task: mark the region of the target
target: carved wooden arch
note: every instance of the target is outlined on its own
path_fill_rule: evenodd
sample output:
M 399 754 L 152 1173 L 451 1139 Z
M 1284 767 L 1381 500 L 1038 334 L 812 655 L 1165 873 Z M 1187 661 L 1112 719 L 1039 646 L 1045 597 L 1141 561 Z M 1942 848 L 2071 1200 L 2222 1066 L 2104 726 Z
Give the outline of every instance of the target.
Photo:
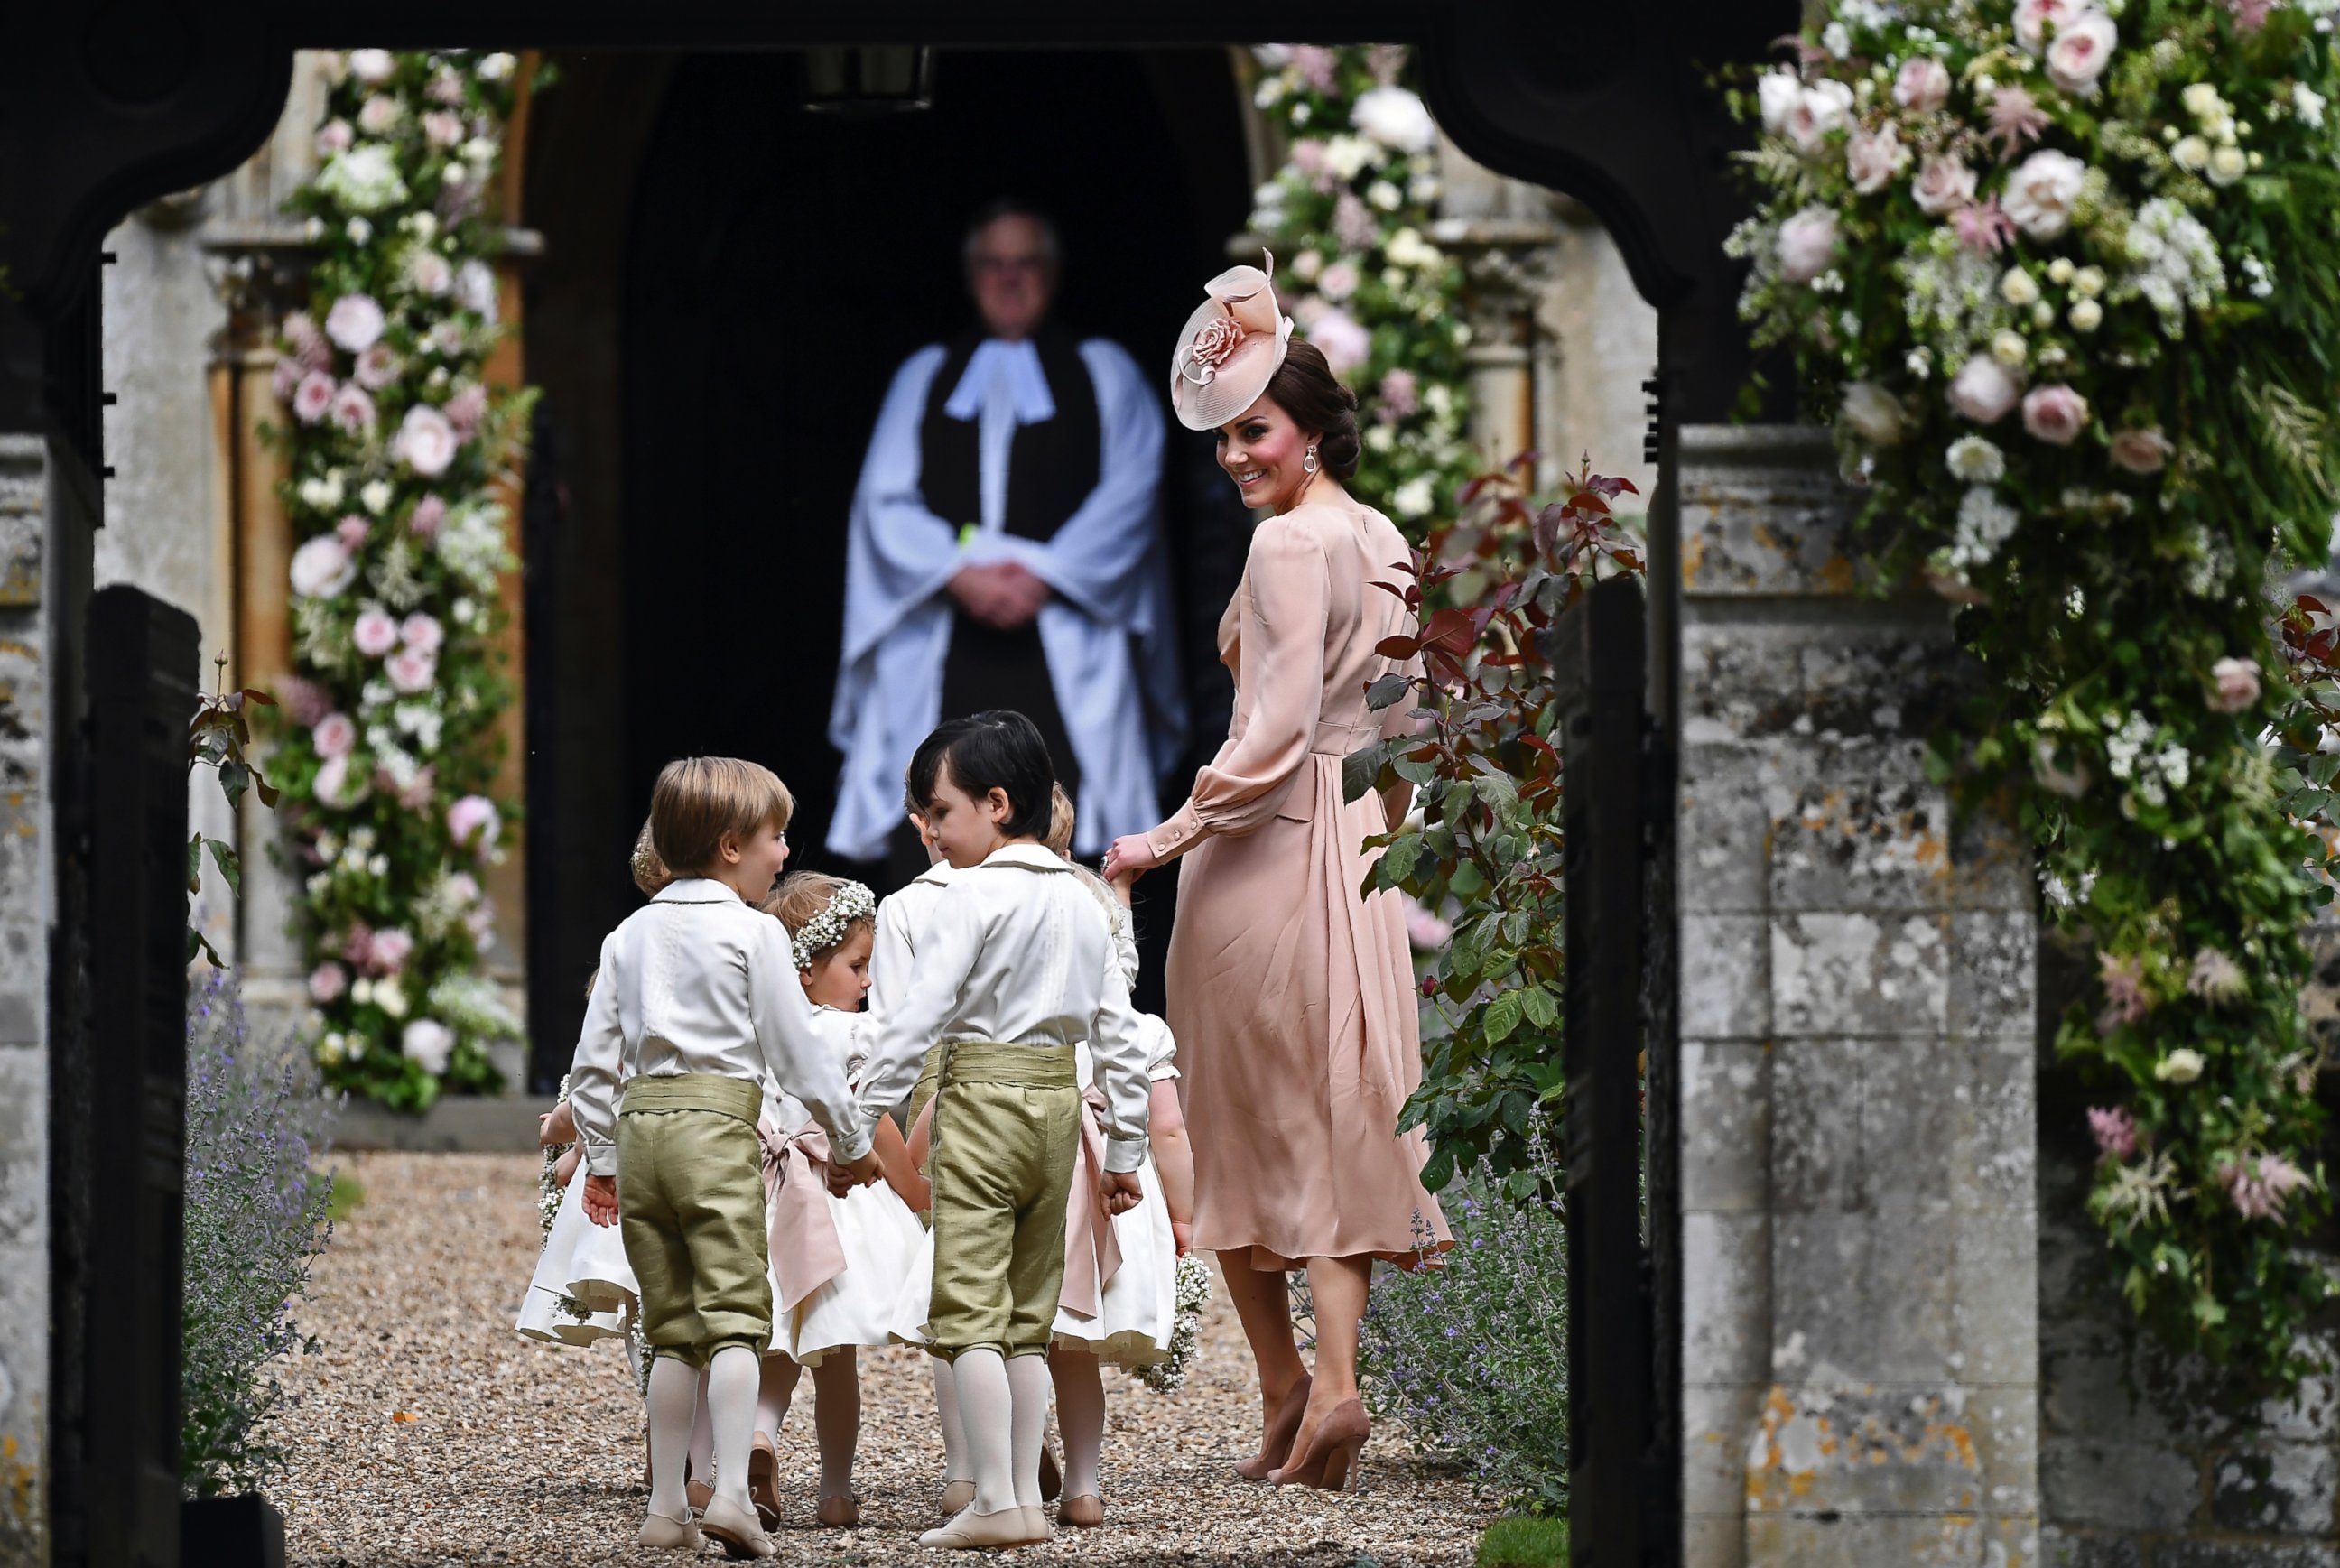
M 275 123 L 296 46 L 785 47 L 817 43 L 919 42 L 956 45 L 1160 45 L 1279 39 L 1409 42 L 1419 46 L 1433 113 L 1463 149 L 1490 168 L 1549 185 L 1584 202 L 1613 233 L 1640 291 L 1668 314 L 1669 356 L 1687 373 L 1681 412 L 1711 418 L 1740 375 L 1719 243 L 1738 206 L 1722 164 L 1730 139 L 1704 79 L 1704 66 L 1752 56 L 1797 21 L 1795 0 L 1649 0 L 1638 5 L 1501 0 L 993 0 L 979 8 L 954 0 L 673 0 L 656 7 L 601 0 L 423 0 L 365 18 L 362 39 L 351 13 L 275 0 L 231 0 L 198 8 L 178 0 L 103 0 L 99 5 L 32 6 L 0 85 L 0 253 L 11 284 L 36 314 L 55 320 L 86 286 L 101 235 L 134 205 L 226 172 L 248 155 Z

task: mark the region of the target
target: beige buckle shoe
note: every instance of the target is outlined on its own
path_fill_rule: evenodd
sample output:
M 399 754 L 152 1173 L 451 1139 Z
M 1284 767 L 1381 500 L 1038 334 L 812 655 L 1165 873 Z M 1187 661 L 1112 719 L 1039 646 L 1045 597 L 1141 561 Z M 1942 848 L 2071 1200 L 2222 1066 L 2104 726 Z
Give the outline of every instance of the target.
M 709 1503 L 699 1522 L 700 1532 L 724 1547 L 727 1557 L 736 1560 L 769 1559 L 777 1554 L 777 1547 L 760 1524 L 752 1509 L 743 1507 L 719 1493 Z
M 648 1513 L 638 1537 L 638 1545 L 646 1548 L 699 1550 L 704 1543 L 700 1532 L 688 1517 L 678 1519 L 654 1512 Z
M 947 1525 L 921 1533 L 918 1544 L 925 1549 L 976 1549 L 1014 1547 L 1035 1543 L 1050 1538 L 1044 1520 L 1040 1521 L 1043 1533 L 1034 1533 L 1033 1508 L 1012 1507 L 989 1513 L 977 1513 L 970 1507 L 958 1513 Z

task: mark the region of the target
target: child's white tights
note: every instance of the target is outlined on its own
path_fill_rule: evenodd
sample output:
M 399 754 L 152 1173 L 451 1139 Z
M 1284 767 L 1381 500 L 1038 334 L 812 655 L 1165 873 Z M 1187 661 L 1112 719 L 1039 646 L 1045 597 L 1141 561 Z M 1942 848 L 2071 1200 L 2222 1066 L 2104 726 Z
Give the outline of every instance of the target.
M 699 1404 L 699 1373 L 674 1357 L 659 1356 L 653 1361 L 648 1385 L 651 1484 L 649 1511 L 670 1519 L 686 1519 L 689 1516 L 684 1484 L 684 1467 L 690 1434 Z
M 1012 1368 L 1025 1364 L 1046 1370 L 1036 1358 L 1026 1357 L 1006 1363 L 996 1350 L 978 1349 L 961 1352 L 951 1368 L 977 1497 L 970 1505 L 977 1514 L 988 1514 L 1026 1505 L 1026 1492 L 1030 1504 L 1037 1506 L 1037 1444 L 1034 1449 L 1029 1486 L 1023 1482 L 1016 1440 L 1019 1434 Z
M 973 1474 L 951 1362 L 934 1356 L 931 1361 L 934 1392 L 944 1444 L 946 1459 L 945 1478 L 947 1483 L 972 1482 Z
M 758 1373 L 753 1351 L 733 1345 L 717 1353 L 702 1374 L 674 1357 L 658 1357 L 653 1365 L 648 1392 L 650 1427 L 651 1511 L 673 1518 L 687 1517 L 688 1501 L 684 1484 L 684 1462 L 691 1455 L 694 1476 L 745 1508 L 749 1506 L 747 1492 L 748 1455 L 751 1444 Z M 708 1435 L 709 1469 L 700 1469 L 693 1450 L 695 1432 L 703 1419 Z
M 1100 1496 L 1100 1472 L 1106 1411 L 1099 1364 L 1096 1355 L 1058 1345 L 1050 1351 L 1049 1366 L 1056 1392 L 1057 1418 L 1065 1452 L 1064 1497 Z
M 814 1420 L 821 1469 L 819 1497 L 850 1496 L 861 1413 L 857 1350 L 847 1347 L 829 1351 L 812 1370 L 815 1399 Z M 789 1411 L 803 1367 L 784 1355 L 765 1357 L 757 1414 L 757 1430 L 777 1437 Z
M 746 1345 L 731 1345 L 711 1358 L 708 1372 L 708 1406 L 714 1444 L 715 1474 L 712 1483 L 719 1495 L 728 1498 L 745 1510 L 751 1507 L 748 1491 L 749 1457 L 752 1444 L 759 1380 L 758 1355 Z

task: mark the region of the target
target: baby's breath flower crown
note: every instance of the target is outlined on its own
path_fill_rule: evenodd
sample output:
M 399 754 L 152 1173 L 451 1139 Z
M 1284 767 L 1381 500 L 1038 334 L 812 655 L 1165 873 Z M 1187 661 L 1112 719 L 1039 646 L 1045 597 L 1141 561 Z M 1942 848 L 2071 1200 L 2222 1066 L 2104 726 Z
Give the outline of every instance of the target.
M 844 880 L 824 907 L 793 935 L 792 943 L 798 968 L 808 971 L 819 957 L 840 945 L 855 922 L 875 919 L 877 901 L 870 888 L 857 881 Z
M 2330 1199 L 2316 1152 L 2321 1120 L 2298 1001 L 2320 849 L 2302 829 L 2327 813 L 2330 769 L 2302 776 L 2321 731 L 2259 680 L 2277 662 L 2261 587 L 2288 561 L 2322 562 L 2340 489 L 2340 247 L 2329 0 L 1832 0 L 1786 65 L 1752 76 L 1730 95 L 1761 133 L 1749 161 L 1761 199 L 1730 246 L 1751 264 L 1740 306 L 1757 344 L 1792 350 L 1808 404 L 1831 419 L 1848 473 L 1867 487 L 1887 581 L 1916 571 L 1959 603 L 1956 629 L 1988 679 L 1934 745 L 1938 775 L 2010 803 L 2039 843 L 2053 915 L 2099 951 L 2099 996 L 2064 1018 L 2057 1045 L 2108 1090 L 2091 1123 L 2102 1156 L 2091 1203 L 2131 1305 L 2176 1345 L 2285 1381 L 2304 1371 L 2302 1326 L 2334 1285 L 2300 1244 Z M 2303 750 L 2261 744 L 2271 725 Z

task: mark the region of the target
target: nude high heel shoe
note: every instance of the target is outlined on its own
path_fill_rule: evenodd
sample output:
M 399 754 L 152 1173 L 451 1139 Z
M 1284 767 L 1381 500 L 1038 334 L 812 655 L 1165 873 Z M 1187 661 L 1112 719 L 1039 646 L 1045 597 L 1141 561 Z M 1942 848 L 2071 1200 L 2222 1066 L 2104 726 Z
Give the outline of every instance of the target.
M 1287 1394 L 1266 1424 L 1260 1454 L 1235 1464 L 1236 1474 L 1248 1481 L 1267 1482 L 1275 1469 L 1286 1462 L 1305 1411 L 1314 1379 L 1310 1374 L 1304 1374 Z
M 1370 1432 L 1370 1421 L 1360 1399 L 1351 1398 L 1331 1412 L 1314 1433 L 1307 1451 L 1269 1477 L 1275 1484 L 1296 1484 L 1334 1491 L 1345 1491 L 1355 1472 L 1357 1456 Z

